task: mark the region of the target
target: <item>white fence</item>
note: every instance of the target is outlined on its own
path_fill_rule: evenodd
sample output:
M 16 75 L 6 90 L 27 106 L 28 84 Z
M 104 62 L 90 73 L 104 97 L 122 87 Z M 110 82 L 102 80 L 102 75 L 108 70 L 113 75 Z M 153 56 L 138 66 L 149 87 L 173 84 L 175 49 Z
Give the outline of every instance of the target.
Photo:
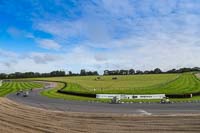
M 165 94 L 151 94 L 137 95 L 122 94 L 96 94 L 96 98 L 113 99 L 111 98 L 116 97 L 119 99 L 161 99 L 165 97 Z

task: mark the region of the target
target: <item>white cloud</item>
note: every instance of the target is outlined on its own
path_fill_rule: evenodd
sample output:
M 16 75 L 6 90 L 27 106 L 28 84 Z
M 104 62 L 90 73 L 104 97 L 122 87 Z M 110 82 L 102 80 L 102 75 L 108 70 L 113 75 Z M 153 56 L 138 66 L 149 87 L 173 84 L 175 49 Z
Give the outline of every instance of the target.
M 53 40 L 47 39 L 39 39 L 35 42 L 39 43 L 40 47 L 47 49 L 59 50 L 61 47 L 62 46 Z
M 198 9 L 199 5 L 191 2 L 187 3 L 178 3 L 173 0 L 160 0 L 157 2 L 152 1 L 144 2 L 125 0 L 105 0 L 101 1 L 96 1 L 92 4 L 84 3 L 81 8 L 81 16 L 75 19 L 70 19 L 61 17 L 45 20 L 34 20 L 34 28 L 52 35 L 54 39 L 36 39 L 36 42 L 43 48 L 47 49 L 60 50 L 62 46 L 62 53 L 51 53 L 51 50 L 47 53 L 42 53 L 34 52 L 30 54 L 27 54 L 27 58 L 21 59 L 14 54 L 0 50 L 0 56 L 8 56 L 19 59 L 13 66 L 5 62 L 3 65 L 13 67 L 11 70 L 30 71 L 49 71 L 53 69 L 70 69 L 73 71 L 78 71 L 82 68 L 91 69 L 98 69 L 101 71 L 105 69 L 127 69 L 131 68 L 140 69 L 153 69 L 157 67 L 166 70 L 179 67 L 189 67 L 200 66 L 200 41 L 199 37 L 200 29 L 200 23 L 199 14 L 192 12 L 193 8 Z M 14 35 L 19 35 L 18 30 L 12 28 L 7 31 Z M 72 42 L 77 39 L 84 40 L 77 43 Z M 29 33 L 28 38 L 36 38 Z M 62 44 L 71 44 L 67 47 Z M 59 41 L 64 39 L 64 43 Z M 68 52 L 64 52 L 66 47 Z M 28 63 L 30 67 L 25 67 Z
M 155 40 L 148 39 L 146 38 L 137 42 L 138 44 L 137 48 L 130 46 L 126 48 L 115 48 L 108 50 L 95 52 L 90 48 L 86 46 L 78 46 L 72 49 L 67 52 L 59 53 L 31 53 L 26 55 L 26 58 L 17 57 L 1 62 L 1 70 L 12 71 L 31 71 L 48 72 L 53 70 L 62 69 L 67 69 L 78 73 L 81 68 L 92 70 L 98 69 L 97 70 L 102 72 L 105 69 L 128 69 L 132 68 L 145 70 L 154 69 L 155 67 L 159 67 L 164 70 L 181 67 L 190 67 L 199 66 L 200 59 L 197 58 L 200 56 L 200 47 L 197 42 L 194 42 L 199 38 L 193 38 L 192 41 L 184 36 L 174 36 L 178 40 L 173 40 L 169 37 L 165 37 L 161 40 L 153 39 Z M 7 63 L 12 63 L 15 58 L 15 63 L 11 65 Z M 150 44 L 145 45 L 147 41 Z M 133 39 L 131 43 L 135 43 Z M 122 42 L 118 42 L 123 44 L 123 39 Z M 180 47 L 180 41 L 182 47 Z
M 30 53 L 28 56 L 28 58 L 33 60 L 36 64 L 46 64 L 50 62 L 55 62 L 60 60 L 62 58 L 60 56 L 46 53 L 39 53 L 33 52 L 35 53 Z
M 40 21 L 38 22 L 36 21 L 37 24 L 35 24 L 35 28 L 42 31 L 49 33 L 55 36 L 55 37 L 59 37 L 65 39 L 68 37 L 76 35 L 79 35 L 84 27 L 85 26 L 81 23 L 83 22 L 75 21 L 71 21 L 73 22 L 68 21 L 61 19 L 63 20 L 56 21 L 58 20 L 46 21 Z
M 15 27 L 10 27 L 7 29 L 7 33 L 11 36 L 15 38 L 23 38 L 24 37 L 34 39 L 35 38 L 32 33 L 30 33 L 21 29 L 19 29 Z
M 17 53 L 10 51 L 2 49 L 0 49 L 0 57 L 9 58 L 13 58 L 19 56 Z
M 11 27 L 7 29 L 7 31 L 10 35 L 14 37 L 18 37 L 22 35 L 22 31 L 16 28 L 12 27 Z
M 15 58 L 16 60 L 19 56 L 20 55 L 14 52 L 3 49 L 0 49 L 0 73 L 3 72 L 1 73 L 10 72 L 14 70 L 12 69 L 16 62 L 15 63 Z
M 122 17 L 127 16 L 132 16 L 134 12 L 134 7 L 132 3 L 128 0 L 122 0 L 124 1 L 120 0 L 102 0 L 103 6 L 107 12 L 108 11 L 111 15 Z

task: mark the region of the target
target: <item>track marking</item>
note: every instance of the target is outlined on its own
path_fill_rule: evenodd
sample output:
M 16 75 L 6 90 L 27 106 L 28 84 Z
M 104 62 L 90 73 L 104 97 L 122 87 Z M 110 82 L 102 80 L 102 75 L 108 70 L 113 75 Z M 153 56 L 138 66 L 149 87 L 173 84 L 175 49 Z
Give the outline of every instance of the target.
M 152 115 L 152 113 L 150 113 L 144 110 L 140 109 L 138 109 L 137 112 L 141 113 L 139 114 L 148 115 Z

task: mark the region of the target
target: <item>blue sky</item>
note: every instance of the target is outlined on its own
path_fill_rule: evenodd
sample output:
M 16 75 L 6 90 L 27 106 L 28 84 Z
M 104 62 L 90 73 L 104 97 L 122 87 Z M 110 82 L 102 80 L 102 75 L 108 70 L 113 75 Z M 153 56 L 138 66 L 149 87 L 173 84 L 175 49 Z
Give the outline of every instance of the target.
M 0 0 L 0 72 L 4 72 L 8 73 L 18 71 L 23 72 L 27 71 L 44 72 L 48 72 L 54 70 L 71 70 L 78 73 L 81 68 L 88 70 L 97 70 L 101 72 L 106 69 L 129 69 L 131 68 L 145 70 L 152 69 L 159 67 L 164 70 L 175 68 L 200 66 L 200 36 L 200 0 L 44 0 Z

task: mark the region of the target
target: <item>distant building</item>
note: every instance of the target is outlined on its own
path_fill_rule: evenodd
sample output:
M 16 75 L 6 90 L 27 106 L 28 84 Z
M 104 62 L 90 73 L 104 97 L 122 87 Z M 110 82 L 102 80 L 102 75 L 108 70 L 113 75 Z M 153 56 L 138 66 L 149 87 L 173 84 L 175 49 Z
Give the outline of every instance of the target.
M 129 70 L 105 70 L 104 73 L 104 75 L 129 75 Z
M 109 70 L 105 70 L 104 73 L 104 75 L 109 75 Z

